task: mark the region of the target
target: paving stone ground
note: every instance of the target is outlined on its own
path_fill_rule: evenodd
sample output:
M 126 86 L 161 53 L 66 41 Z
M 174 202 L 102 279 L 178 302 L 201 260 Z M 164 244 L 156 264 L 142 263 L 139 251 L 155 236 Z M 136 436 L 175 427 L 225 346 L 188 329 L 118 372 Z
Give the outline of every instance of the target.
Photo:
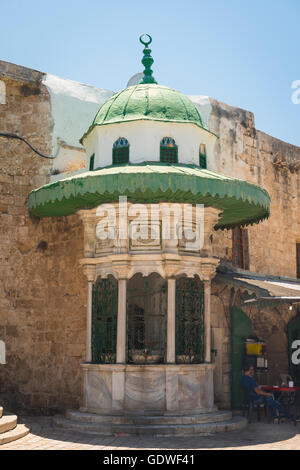
M 99 436 L 70 432 L 54 427 L 50 417 L 19 417 L 18 422 L 28 425 L 32 431 L 26 437 L 14 442 L 0 446 L 0 450 L 114 450 L 155 449 L 196 449 L 203 450 L 207 449 L 242 450 L 300 450 L 300 423 L 295 427 L 292 423 L 271 424 L 264 422 L 250 424 L 245 430 L 217 434 L 209 436 L 164 437 L 134 436 Z

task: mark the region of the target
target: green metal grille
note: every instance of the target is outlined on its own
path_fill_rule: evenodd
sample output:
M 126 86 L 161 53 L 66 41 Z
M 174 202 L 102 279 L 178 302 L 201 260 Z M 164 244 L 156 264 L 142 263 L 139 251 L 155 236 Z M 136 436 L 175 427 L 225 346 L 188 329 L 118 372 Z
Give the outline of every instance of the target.
M 113 162 L 114 166 L 116 164 L 128 163 L 129 161 L 129 147 L 124 147 L 122 148 L 114 148 L 113 151 Z
M 117 324 L 118 302 L 118 290 L 117 281 L 108 278 L 99 280 L 93 287 L 93 298 L 92 321 L 92 361 L 95 363 L 114 363 L 116 360 L 116 346 Z
M 204 362 L 204 290 L 203 284 L 199 279 L 181 278 L 176 281 L 176 354 L 177 362 L 196 363 L 200 363 Z
M 124 137 L 120 137 L 114 142 L 113 147 L 113 164 L 124 164 L 129 162 L 129 144 L 128 140 Z
M 164 163 L 178 163 L 178 151 L 177 147 L 171 148 L 173 147 L 167 147 L 161 146 L 160 149 L 160 161 Z

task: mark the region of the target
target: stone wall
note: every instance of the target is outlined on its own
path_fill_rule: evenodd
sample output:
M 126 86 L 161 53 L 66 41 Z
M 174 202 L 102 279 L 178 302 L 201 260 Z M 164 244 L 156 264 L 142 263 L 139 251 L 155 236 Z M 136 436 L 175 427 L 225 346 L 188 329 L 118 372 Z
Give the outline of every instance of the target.
M 0 367 L 0 403 L 13 410 L 20 408 L 40 410 L 45 409 L 62 409 L 68 406 L 78 406 L 81 394 L 81 375 L 79 365 L 83 356 L 85 344 L 85 282 L 77 260 L 82 256 L 83 238 L 81 223 L 76 215 L 66 218 L 38 220 L 28 216 L 27 199 L 30 190 L 48 182 L 52 162 L 36 155 L 23 142 L 0 138 L 0 234 L 0 338 L 6 342 L 7 365 Z M 51 136 L 53 124 L 48 91 L 42 84 L 43 74 L 10 64 L 1 63 L 0 78 L 6 85 L 6 104 L 0 104 L 0 131 L 19 134 L 29 140 L 33 146 L 46 155 L 51 152 Z
M 236 108 L 211 99 L 212 107 L 210 118 L 210 129 L 220 136 L 215 149 L 215 160 L 213 166 L 214 170 L 260 185 L 267 190 L 271 198 L 271 215 L 269 219 L 259 224 L 248 227 L 250 271 L 283 276 L 296 277 L 296 242 L 300 240 L 300 213 L 299 209 L 300 197 L 300 148 L 284 142 L 256 130 L 254 126 L 254 115 L 250 112 Z M 232 245 L 231 230 L 222 232 L 217 232 L 214 237 L 215 245 L 215 254 L 221 258 L 231 260 L 232 252 Z

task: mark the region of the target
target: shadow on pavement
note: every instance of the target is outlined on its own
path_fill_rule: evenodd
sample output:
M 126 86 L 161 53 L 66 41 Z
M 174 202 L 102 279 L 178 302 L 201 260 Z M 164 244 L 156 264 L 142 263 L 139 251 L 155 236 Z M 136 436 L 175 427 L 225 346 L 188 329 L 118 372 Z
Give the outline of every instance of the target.
M 65 448 L 70 444 L 74 444 L 100 447 L 111 449 L 198 449 L 210 449 L 217 448 L 222 449 L 256 447 L 262 446 L 262 448 L 275 447 L 281 447 L 280 443 L 294 438 L 298 435 L 300 428 L 300 423 L 295 427 L 292 423 L 270 424 L 264 422 L 256 423 L 252 423 L 245 429 L 241 431 L 234 431 L 206 436 L 151 436 L 138 436 L 127 435 L 105 436 L 68 431 L 55 427 L 50 417 L 27 417 L 23 416 L 18 420 L 30 427 L 31 433 L 26 438 L 26 444 L 30 449 L 30 443 L 39 439 L 44 447 L 48 441 L 51 448 L 51 441 L 65 443 Z M 295 441 L 295 447 L 300 448 L 300 438 L 299 443 Z

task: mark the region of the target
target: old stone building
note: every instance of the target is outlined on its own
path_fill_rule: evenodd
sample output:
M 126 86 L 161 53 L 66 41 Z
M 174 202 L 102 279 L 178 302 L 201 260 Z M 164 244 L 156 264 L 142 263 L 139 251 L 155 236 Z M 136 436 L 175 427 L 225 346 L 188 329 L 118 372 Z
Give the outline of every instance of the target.
M 82 219 L 78 213 L 59 217 L 37 217 L 28 213 L 28 197 L 30 192 L 41 186 L 58 181 L 71 174 L 79 174 L 86 166 L 85 151 L 79 140 L 89 127 L 96 112 L 114 92 L 69 81 L 5 62 L 0 62 L 0 155 L 1 160 L 0 185 L 1 234 L 0 239 L 0 339 L 6 344 L 6 365 L 0 366 L 0 403 L 11 410 L 41 413 L 52 413 L 82 406 L 83 379 L 80 364 L 85 361 L 87 284 L 80 262 L 84 255 L 84 231 Z M 217 101 L 211 98 L 198 95 L 189 97 L 199 111 L 207 129 L 219 137 L 207 161 L 208 170 L 253 183 L 265 189 L 271 197 L 270 217 L 256 224 L 234 229 L 215 230 L 212 236 L 212 255 L 221 260 L 216 277 L 212 280 L 211 312 L 212 355 L 216 364 L 214 372 L 214 395 L 217 406 L 227 409 L 238 405 L 238 398 L 234 391 L 241 364 L 234 361 L 235 347 L 241 348 L 241 339 L 252 333 L 267 342 L 268 374 L 263 380 L 277 381 L 279 373 L 290 373 L 290 343 L 300 329 L 298 325 L 297 293 L 300 289 L 297 279 L 300 275 L 300 219 L 299 213 L 300 183 L 300 148 L 281 141 L 256 129 L 253 113 Z M 48 159 L 36 154 L 24 141 L 1 134 L 19 135 Z M 241 333 L 236 333 L 237 326 L 246 321 L 245 316 L 250 322 Z

